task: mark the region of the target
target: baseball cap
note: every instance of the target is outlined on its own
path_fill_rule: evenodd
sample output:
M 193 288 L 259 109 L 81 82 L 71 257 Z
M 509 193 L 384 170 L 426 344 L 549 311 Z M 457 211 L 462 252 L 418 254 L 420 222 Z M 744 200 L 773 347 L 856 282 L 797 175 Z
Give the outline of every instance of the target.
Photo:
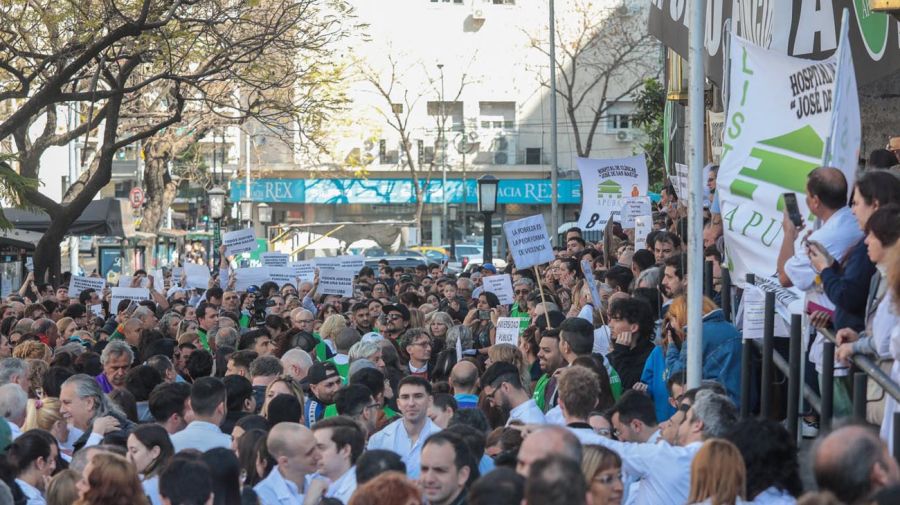
M 323 381 L 338 375 L 339 374 L 334 364 L 330 362 L 316 362 L 310 367 L 307 378 L 310 384 L 318 384 Z
M 491 273 L 496 274 L 497 272 L 497 268 L 491 263 L 486 263 L 482 265 L 482 269 L 491 272 Z
M 375 332 L 369 332 L 362 336 L 361 341 L 365 342 L 369 342 L 376 343 L 384 340 L 384 336 L 379 333 Z
M 260 288 L 259 287 L 255 285 L 252 285 L 248 287 L 246 291 L 248 293 L 255 293 L 259 292 Z
M 384 314 L 388 314 L 391 312 L 400 312 L 404 320 L 409 321 L 410 319 L 410 313 L 408 309 L 404 305 L 400 304 L 393 305 L 385 305 L 382 309 Z

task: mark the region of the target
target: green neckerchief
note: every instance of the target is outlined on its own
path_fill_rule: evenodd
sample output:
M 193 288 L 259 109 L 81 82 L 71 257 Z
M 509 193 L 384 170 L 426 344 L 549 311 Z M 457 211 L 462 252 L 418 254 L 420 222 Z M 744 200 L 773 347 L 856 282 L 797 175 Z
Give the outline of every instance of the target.
M 200 342 L 206 352 L 210 352 L 210 348 L 208 343 L 208 339 L 206 331 L 201 328 L 197 328 L 197 332 L 199 336 Z

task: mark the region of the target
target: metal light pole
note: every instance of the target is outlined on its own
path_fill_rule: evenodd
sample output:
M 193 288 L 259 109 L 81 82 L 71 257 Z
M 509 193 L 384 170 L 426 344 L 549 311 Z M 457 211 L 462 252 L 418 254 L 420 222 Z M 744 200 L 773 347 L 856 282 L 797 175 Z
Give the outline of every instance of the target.
M 557 126 L 556 79 L 555 72 L 556 66 L 555 43 L 555 5 L 554 0 L 549 0 L 549 27 L 550 81 L 550 100 L 551 134 L 550 144 L 551 148 L 551 223 L 551 240 L 553 245 L 557 245 L 559 224 L 558 215 L 558 179 Z
M 687 363 L 687 385 L 688 389 L 700 386 L 702 375 L 702 331 L 703 275 L 702 210 L 703 188 L 702 174 L 704 163 L 704 92 L 705 88 L 704 61 L 705 2 L 690 2 L 691 8 L 689 74 L 690 139 L 689 150 L 688 223 L 688 247 L 687 326 L 688 330 L 687 339 L 688 350 Z
M 448 231 L 447 173 L 446 156 L 447 152 L 444 128 L 446 120 L 446 112 L 444 98 L 444 81 L 443 64 L 437 63 L 440 74 L 441 87 L 439 100 L 440 108 L 439 122 L 438 145 L 441 151 L 442 187 L 441 196 L 442 194 L 442 225 L 441 229 L 442 237 L 442 241 L 446 239 Z
M 484 215 L 484 228 L 483 235 L 484 239 L 483 254 L 483 265 L 492 262 L 492 214 L 496 211 L 499 179 L 491 175 L 484 175 L 478 179 L 478 210 Z
M 257 207 L 257 213 L 259 222 L 263 229 L 267 245 L 269 240 L 268 227 L 272 221 L 272 217 L 273 211 L 272 207 L 262 201 Z
M 213 223 L 213 268 L 217 270 L 219 262 L 218 251 L 221 242 L 221 221 L 224 215 L 225 199 L 226 194 L 225 190 L 219 187 L 213 187 L 208 191 L 209 207 L 209 213 Z
M 247 201 L 252 201 L 251 192 L 251 188 L 250 157 L 251 139 L 251 135 L 249 132 L 245 132 L 245 146 L 246 150 L 245 159 L 245 197 Z
M 450 260 L 455 262 L 456 258 L 456 249 L 455 232 L 453 223 L 455 223 L 458 217 L 458 205 L 454 204 L 449 206 L 448 214 L 449 218 L 448 226 L 450 238 Z

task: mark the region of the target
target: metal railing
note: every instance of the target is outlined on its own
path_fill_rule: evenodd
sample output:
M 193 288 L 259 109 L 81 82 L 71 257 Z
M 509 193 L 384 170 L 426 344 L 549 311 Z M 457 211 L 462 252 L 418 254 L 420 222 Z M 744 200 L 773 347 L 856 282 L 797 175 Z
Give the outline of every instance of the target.
M 759 415 L 768 418 L 773 416 L 773 385 L 775 367 L 787 377 L 786 422 L 788 430 L 795 439 L 799 432 L 801 393 L 803 398 L 819 415 L 821 429 L 826 432 L 830 430 L 834 417 L 834 359 L 837 340 L 833 332 L 829 330 L 818 330 L 826 339 L 823 347 L 821 397 L 801 376 L 803 329 L 801 314 L 791 314 L 789 344 L 789 356 L 787 360 L 775 348 L 775 293 L 766 291 L 765 296 L 763 336 L 761 340 L 753 339 L 743 339 L 741 370 L 741 418 L 752 415 L 751 394 L 753 390 L 753 357 L 756 352 L 760 353 L 761 361 L 758 385 L 759 389 Z M 881 369 L 876 361 L 864 354 L 855 353 L 849 358 L 853 366 L 852 408 L 853 418 L 865 422 L 867 401 L 867 381 L 871 379 L 896 401 L 900 402 L 900 385 Z M 728 271 L 723 268 L 722 283 L 722 308 L 728 321 L 732 319 L 732 307 L 739 303 L 739 294 L 732 287 Z M 885 415 L 893 415 L 894 457 L 900 461 L 900 412 L 885 412 Z M 711 293 L 711 266 L 707 264 L 706 273 L 710 274 L 710 281 L 705 281 L 706 293 Z M 750 274 L 747 279 L 748 284 L 755 285 L 755 278 Z

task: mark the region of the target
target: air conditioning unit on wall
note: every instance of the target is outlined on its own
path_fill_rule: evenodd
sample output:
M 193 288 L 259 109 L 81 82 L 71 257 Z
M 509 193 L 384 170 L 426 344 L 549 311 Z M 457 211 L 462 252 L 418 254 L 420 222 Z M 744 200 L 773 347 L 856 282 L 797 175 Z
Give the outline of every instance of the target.
M 622 142 L 628 142 L 632 141 L 634 137 L 632 133 L 628 131 L 620 131 L 616 133 L 616 137 L 617 141 Z

